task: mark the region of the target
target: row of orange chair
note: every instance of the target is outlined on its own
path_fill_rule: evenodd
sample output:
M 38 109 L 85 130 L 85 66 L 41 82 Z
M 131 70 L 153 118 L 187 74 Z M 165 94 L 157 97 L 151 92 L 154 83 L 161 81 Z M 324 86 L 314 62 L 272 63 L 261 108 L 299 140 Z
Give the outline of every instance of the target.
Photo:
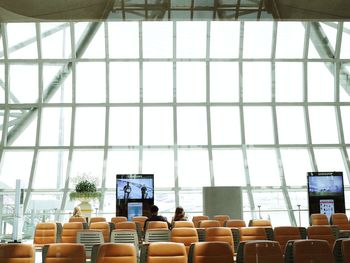
M 350 239 L 343 239 L 339 241 L 338 251 L 332 252 L 325 240 L 297 240 L 289 241 L 285 249 L 284 258 L 282 250 L 277 241 L 251 241 L 241 242 L 239 248 L 236 258 L 236 263 L 283 263 L 297 263 L 314 262 L 321 263 L 350 262 Z M 218 241 L 216 242 L 203 242 L 191 244 L 188 255 L 183 244 L 168 242 L 151 243 L 143 247 L 140 258 L 140 263 L 234 263 L 234 256 L 227 243 Z M 134 263 L 138 262 L 137 251 L 133 245 L 129 244 L 117 244 L 108 243 L 93 246 L 92 263 Z M 47 245 L 43 249 L 43 262 L 48 263 L 55 263 L 59 262 L 72 263 L 86 263 L 86 256 L 84 250 L 84 246 L 80 244 L 73 244 L 63 243 Z M 35 263 L 35 254 L 33 245 L 27 244 L 0 244 L 0 263 Z
M 227 263 L 234 263 L 234 255 L 225 242 L 216 242 L 194 243 L 191 248 L 191 255 L 189 259 L 183 244 L 169 242 L 151 243 L 144 247 L 139 263 L 185 263 L 189 262 L 196 263 L 212 263 L 216 262 Z M 137 252 L 134 246 L 130 244 L 117 244 L 107 243 L 105 244 L 97 245 L 93 247 L 93 254 L 91 260 L 92 263 L 137 263 Z M 56 244 L 46 245 L 43 249 L 43 254 L 42 258 L 44 263 L 86 263 L 86 258 L 83 245 L 77 244 L 61 243 L 63 244 Z M 0 263 L 35 263 L 35 258 L 34 247 L 29 244 L 5 244 L 0 246 Z

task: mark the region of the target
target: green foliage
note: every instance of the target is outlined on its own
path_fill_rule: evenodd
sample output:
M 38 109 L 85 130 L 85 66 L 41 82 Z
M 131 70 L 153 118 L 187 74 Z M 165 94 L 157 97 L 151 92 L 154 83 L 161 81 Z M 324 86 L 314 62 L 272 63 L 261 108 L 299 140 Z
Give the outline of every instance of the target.
M 91 199 L 100 199 L 102 195 L 100 192 L 71 192 L 69 196 L 70 196 L 70 200 L 74 200 Z
M 72 180 L 75 185 L 75 191 L 70 193 L 70 198 L 71 200 L 82 199 L 98 199 L 101 197 L 101 193 L 97 191 L 97 178 L 93 177 L 88 174 L 82 174 L 73 178 Z
M 96 185 L 92 182 L 87 181 L 89 180 L 83 180 L 78 183 L 77 183 L 75 187 L 75 191 L 79 193 L 84 192 L 96 192 L 97 190 Z

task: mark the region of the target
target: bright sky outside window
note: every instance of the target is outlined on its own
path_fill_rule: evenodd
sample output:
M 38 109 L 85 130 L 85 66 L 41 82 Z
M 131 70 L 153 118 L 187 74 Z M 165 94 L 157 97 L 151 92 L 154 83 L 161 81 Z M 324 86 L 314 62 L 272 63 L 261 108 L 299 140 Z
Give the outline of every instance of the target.
M 276 153 L 274 149 L 248 149 L 247 151 L 249 171 L 251 180 L 251 186 L 266 186 L 270 185 L 275 186 L 280 186 L 277 158 L 276 157 Z
M 76 102 L 81 103 L 92 102 L 90 103 L 106 102 L 106 82 L 105 63 L 99 62 L 91 62 L 87 63 L 83 62 L 76 65 L 76 79 L 77 83 L 76 88 Z
M 350 143 L 350 124 L 348 120 L 350 119 L 350 108 L 349 106 L 345 107 L 346 106 L 342 107 L 341 108 L 342 123 L 344 132 L 344 137 L 345 143 Z
M 177 80 L 176 93 L 178 102 L 204 102 L 206 99 L 206 89 L 205 78 L 206 72 L 205 63 L 201 62 L 179 62 L 176 64 L 177 68 Z
M 109 44 L 109 58 L 139 58 L 139 31 L 137 22 L 108 22 Z
M 239 102 L 239 71 L 238 66 L 239 66 L 237 62 L 210 62 L 210 102 Z
M 303 101 L 303 72 L 302 63 L 298 62 L 276 62 L 275 65 L 275 98 L 277 102 L 299 102 Z M 290 74 L 291 71 L 294 74 Z
M 284 23 L 278 23 L 276 53 L 276 58 L 302 58 L 303 54 L 304 40 L 304 35 L 305 37 L 304 30 L 305 30 L 303 24 L 299 22 L 286 22 Z
M 105 39 L 105 27 L 102 23 L 95 35 L 87 49 L 84 53 L 83 56 L 83 58 L 104 58 L 106 57 L 105 44 L 106 46 Z
M 330 73 L 326 66 L 323 62 L 318 63 L 317 62 L 313 63 L 308 63 L 308 100 L 311 102 L 315 102 L 326 101 L 324 102 L 334 101 L 334 79 L 331 72 Z
M 143 135 L 144 139 L 143 144 L 146 145 L 173 145 L 173 111 L 171 107 L 145 107 L 143 115 L 143 130 L 144 134 Z
M 11 97 L 11 103 L 34 103 L 38 101 L 39 88 L 38 87 L 38 66 L 35 64 L 30 65 L 26 64 L 12 64 L 9 69 L 9 87 L 10 91 L 14 97 Z
M 109 124 L 109 145 L 139 145 L 139 107 L 115 107 L 110 109 L 110 114 L 109 112 L 110 117 Z
M 35 23 L 10 23 L 6 25 L 8 47 L 14 47 L 18 45 L 27 40 L 30 40 L 30 44 L 20 48 L 12 50 L 8 50 L 8 57 L 12 59 L 34 59 L 38 58 L 37 47 Z
M 134 150 L 109 150 L 108 153 L 107 167 L 106 178 L 106 187 L 113 189 L 115 189 L 116 185 L 116 174 L 125 174 L 130 173 L 131 170 L 133 173 L 137 173 L 139 168 L 139 155 L 138 151 Z
M 143 65 L 143 102 L 173 102 L 173 64 L 170 62 L 145 62 Z
M 0 179 L 3 184 L 3 188 L 8 189 L 14 189 L 16 186 L 16 179 L 20 179 L 23 180 L 23 187 L 27 187 L 30 175 L 31 168 L 33 156 L 33 150 L 25 151 L 18 151 L 10 150 L 8 151 L 4 151 L 1 162 L 1 172 Z
M 345 22 L 343 26 L 344 26 L 344 28 L 342 36 L 342 41 L 340 57 L 349 59 L 350 57 L 350 36 L 349 32 L 350 28 L 350 22 Z
M 45 146 L 68 146 L 70 142 L 71 118 L 71 108 L 58 108 L 52 107 L 54 108 L 43 108 L 41 118 L 41 128 L 40 145 Z
M 306 129 L 305 124 L 304 111 L 302 107 L 290 106 L 280 106 L 276 107 L 279 142 L 281 144 L 306 144 Z M 293 131 L 291 134 L 291 127 L 293 127 Z
M 70 30 L 69 23 L 40 23 L 41 35 L 49 32 L 53 32 L 48 36 L 43 38 L 42 39 L 41 43 L 42 49 L 42 58 L 61 59 L 65 58 L 69 58 L 72 56 L 71 47 Z M 63 28 L 55 32 L 52 31 L 59 27 L 59 28 Z
M 206 22 L 195 22 L 191 23 L 183 22 L 176 22 L 177 32 L 176 31 L 177 36 L 176 41 L 177 39 L 177 48 L 176 53 L 178 58 L 204 58 L 206 55 L 206 38 L 207 26 Z
M 105 108 L 101 107 L 76 107 L 75 123 L 74 144 L 78 146 L 97 145 L 104 145 L 105 137 Z
M 61 151 L 63 150 L 56 151 L 48 150 L 41 150 L 38 154 L 37 164 L 33 184 L 34 189 L 56 189 L 64 187 L 65 173 L 67 168 L 68 158 L 68 150 Z M 61 169 L 57 169 L 57 164 L 60 164 Z
M 207 150 L 194 150 L 180 149 L 178 152 L 178 162 L 179 184 L 182 187 L 188 187 L 209 186 L 210 184 L 209 171 L 208 167 L 209 165 L 208 154 Z
M 259 23 L 251 22 L 245 22 L 244 25 L 244 40 L 243 57 L 248 58 L 267 58 L 271 57 L 272 37 L 272 22 L 263 22 Z
M 204 107 L 177 107 L 177 121 L 178 125 L 177 129 L 178 137 L 178 145 L 203 145 L 207 144 L 207 130 L 206 113 Z
M 140 96 L 139 87 L 139 63 L 135 62 L 110 62 L 110 74 L 109 90 L 110 102 L 139 102 L 139 94 Z
M 272 112 L 270 107 L 262 107 L 244 107 L 244 115 L 245 135 L 247 144 L 273 144 L 274 142 L 273 136 L 272 117 Z
M 271 68 L 271 63 L 267 62 L 245 62 L 243 66 L 243 83 L 244 87 L 243 94 L 243 98 L 245 102 L 267 102 L 271 101 L 271 71 L 270 66 Z
M 218 149 L 213 149 L 213 164 L 215 179 L 215 186 L 225 186 L 229 185 L 238 186 L 242 186 L 246 185 L 245 178 L 243 159 L 242 152 L 241 150 L 222 149 L 224 150 Z
M 101 173 L 103 166 L 103 151 L 99 150 L 75 150 L 73 153 L 72 163 L 71 178 L 73 178 L 80 175 L 80 176 L 84 175 L 84 174 L 89 176 L 96 177 L 99 181 L 97 187 L 100 187 L 102 178 Z M 73 183 L 71 179 L 70 183 L 70 187 L 73 187 Z
M 320 106 L 309 106 L 310 125 L 311 129 L 312 141 L 315 144 L 339 143 L 338 139 L 337 128 L 335 117 L 335 111 L 334 107 Z
M 143 44 L 143 58 L 169 58 L 173 57 L 173 23 L 169 22 L 160 23 L 156 22 L 142 22 Z M 156 37 L 157 41 L 153 41 Z
M 142 172 L 148 174 L 154 174 L 155 179 L 154 182 L 156 188 L 161 187 L 174 187 L 175 182 L 174 179 L 174 156 L 172 151 L 166 150 L 144 150 L 143 153 Z
M 211 58 L 237 58 L 239 54 L 238 55 L 239 49 L 239 36 L 240 22 L 235 22 L 218 21 L 210 23 L 210 55 Z
M 284 172 L 286 179 L 286 184 L 290 186 L 301 186 L 306 185 L 306 174 L 308 171 L 312 171 L 311 163 L 307 149 L 281 149 L 281 153 L 283 165 Z
M 212 144 L 214 145 L 241 144 L 240 118 L 239 111 L 239 107 L 211 107 L 211 118 L 212 140 Z

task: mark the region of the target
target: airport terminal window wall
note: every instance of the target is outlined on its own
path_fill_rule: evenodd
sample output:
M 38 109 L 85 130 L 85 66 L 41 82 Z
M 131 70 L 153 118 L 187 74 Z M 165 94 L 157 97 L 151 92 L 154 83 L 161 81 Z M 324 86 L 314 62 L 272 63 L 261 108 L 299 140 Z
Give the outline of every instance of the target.
M 15 180 L 20 178 L 26 191 L 24 202 L 25 220 L 25 232 L 29 237 L 36 221 L 46 219 L 65 221 L 77 203 L 69 200 L 68 194 L 73 189 L 72 178 L 85 172 L 99 178 L 99 189 L 105 194 L 101 201 L 93 203 L 97 213 L 111 218 L 115 212 L 115 174 L 120 173 L 153 173 L 155 177 L 155 200 L 163 214 L 170 217 L 177 205 L 182 205 L 190 215 L 202 214 L 202 186 L 243 186 L 244 218 L 248 220 L 255 217 L 271 218 L 274 225 L 299 225 L 298 204 L 301 210 L 301 225 L 308 225 L 306 178 L 307 171 L 343 171 L 346 190 L 346 199 L 349 203 L 350 103 L 350 23 L 286 22 L 207 22 L 134 22 L 17 23 L 1 24 L 0 60 L 0 159 L 0 200 L 2 208 L 1 221 L 1 235 L 11 231 L 9 221 L 13 211 Z

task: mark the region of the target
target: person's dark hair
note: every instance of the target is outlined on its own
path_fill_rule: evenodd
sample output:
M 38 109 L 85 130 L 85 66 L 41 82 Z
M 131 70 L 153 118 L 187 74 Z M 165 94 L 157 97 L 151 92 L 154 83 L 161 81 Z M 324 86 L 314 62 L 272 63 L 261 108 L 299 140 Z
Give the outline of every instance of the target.
M 159 209 L 156 205 L 152 205 L 150 209 L 151 213 L 156 213 L 160 210 Z
M 184 209 L 180 206 L 176 208 L 174 217 L 174 221 L 181 220 L 183 217 L 184 219 Z

